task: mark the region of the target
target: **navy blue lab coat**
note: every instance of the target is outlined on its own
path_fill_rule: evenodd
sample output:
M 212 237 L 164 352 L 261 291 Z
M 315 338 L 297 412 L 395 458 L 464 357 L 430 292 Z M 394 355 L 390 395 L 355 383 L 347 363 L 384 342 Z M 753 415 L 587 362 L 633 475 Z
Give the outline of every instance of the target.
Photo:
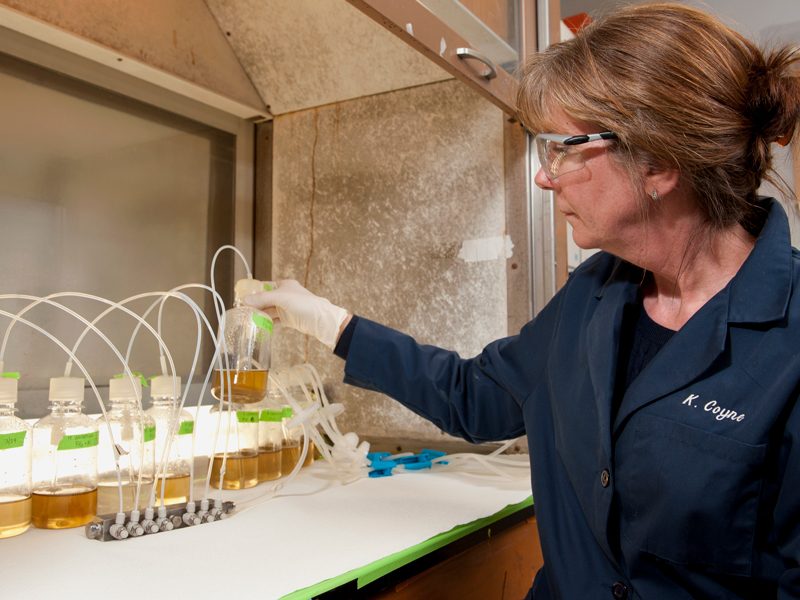
M 345 382 L 387 394 L 447 432 L 474 442 L 509 439 L 527 433 L 532 466 L 532 487 L 545 565 L 534 580 L 532 599 L 639 598 L 661 600 L 700 598 L 800 598 L 800 371 L 800 255 L 791 247 L 787 216 L 777 201 L 770 201 L 768 217 L 755 246 L 735 277 L 676 333 L 629 386 L 613 419 L 612 407 L 623 307 L 636 301 L 642 270 L 602 252 L 583 263 L 541 313 L 515 336 L 491 343 L 476 357 L 464 360 L 451 351 L 418 344 L 410 337 L 360 317 L 355 324 L 345 367 Z

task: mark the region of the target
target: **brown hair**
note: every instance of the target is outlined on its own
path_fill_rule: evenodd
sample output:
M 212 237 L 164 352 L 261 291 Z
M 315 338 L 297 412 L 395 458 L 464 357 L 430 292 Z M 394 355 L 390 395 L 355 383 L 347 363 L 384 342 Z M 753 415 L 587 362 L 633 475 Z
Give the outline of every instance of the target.
M 800 119 L 800 79 L 791 72 L 800 62 L 800 48 L 784 47 L 765 52 L 709 14 L 682 4 L 659 3 L 628 6 L 587 26 L 572 40 L 558 44 L 531 58 L 523 69 L 518 97 L 520 118 L 534 132 L 546 131 L 554 109 L 561 109 L 573 119 L 589 122 L 618 134 L 617 153 L 641 189 L 641 165 L 679 169 L 682 184 L 692 189 L 712 231 L 740 223 L 748 229 L 762 221 L 763 211 L 756 202 L 756 191 L 764 179 L 792 194 L 772 169 L 770 143 L 795 137 Z

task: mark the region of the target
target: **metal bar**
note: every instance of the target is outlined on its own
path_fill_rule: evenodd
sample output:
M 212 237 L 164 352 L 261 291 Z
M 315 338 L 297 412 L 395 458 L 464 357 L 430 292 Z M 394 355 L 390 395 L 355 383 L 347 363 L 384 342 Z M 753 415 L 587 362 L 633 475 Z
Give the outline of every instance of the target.
M 466 83 L 509 115 L 516 116 L 516 93 L 518 86 L 516 79 L 501 69 L 497 73 L 497 77 L 489 80 L 476 74 L 470 66 L 456 56 L 456 48 L 469 47 L 470 43 L 444 24 L 433 14 L 415 0 L 346 0 L 352 5 L 406 42 L 455 77 Z

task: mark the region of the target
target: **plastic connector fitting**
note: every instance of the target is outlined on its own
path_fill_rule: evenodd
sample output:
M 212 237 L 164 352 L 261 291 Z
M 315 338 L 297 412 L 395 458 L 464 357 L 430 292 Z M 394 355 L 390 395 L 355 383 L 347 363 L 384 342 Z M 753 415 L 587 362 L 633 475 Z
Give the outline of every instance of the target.
M 196 504 L 192 501 L 187 503 L 186 508 L 186 512 L 182 516 L 182 521 L 188 526 L 192 526 L 200 524 L 202 522 L 200 517 L 195 513 L 196 508 Z
M 125 513 L 120 512 L 116 514 L 115 523 L 110 526 L 108 533 L 115 539 L 120 540 L 125 539 L 129 536 L 129 532 L 126 528 L 124 524 L 126 518 Z
M 201 523 L 201 518 L 196 515 L 198 514 L 192 513 L 187 513 L 182 514 L 182 520 L 184 524 L 188 526 L 192 526 L 197 525 Z
M 160 529 L 159 525 L 152 519 L 144 519 L 141 524 L 146 534 L 150 534 L 159 533 Z
M 138 537 L 144 535 L 145 531 L 139 522 L 140 512 L 137 510 L 133 510 L 131 513 L 131 517 L 129 522 L 125 526 L 129 534 L 133 537 Z M 117 513 L 117 520 L 119 521 L 120 515 L 124 515 L 124 513 Z
M 114 539 L 121 540 L 125 539 L 129 537 L 129 533 L 124 524 L 114 523 L 109 528 L 109 533 Z

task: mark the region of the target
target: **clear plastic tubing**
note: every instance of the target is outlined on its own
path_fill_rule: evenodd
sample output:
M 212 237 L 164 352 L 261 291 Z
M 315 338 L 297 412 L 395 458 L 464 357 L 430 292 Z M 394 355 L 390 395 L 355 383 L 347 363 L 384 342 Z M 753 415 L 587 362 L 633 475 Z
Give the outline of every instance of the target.
M 14 316 L 6 331 L 0 351 L 0 372 L 3 368 L 3 359 L 6 346 L 12 328 L 16 321 L 24 314 L 40 303 L 46 303 L 62 310 L 73 316 L 87 326 L 76 342 L 65 369 L 65 378 L 70 375 L 73 359 L 78 346 L 89 330 L 95 332 L 109 347 L 121 362 L 126 376 L 132 381 L 134 377 L 127 363 L 118 350 L 94 323 L 113 310 L 118 309 L 128 314 L 141 323 L 154 335 L 160 347 L 164 350 L 174 375 L 175 373 L 174 363 L 170 354 L 163 341 L 154 329 L 138 315 L 124 306 L 120 303 L 115 303 L 104 298 L 92 295 L 75 292 L 65 292 L 50 295 L 44 298 L 19 294 L 0 295 L 0 299 L 24 299 L 33 301 Z M 60 297 L 75 297 L 89 299 L 106 304 L 112 305 L 91 322 L 72 310 L 52 300 Z M 141 477 L 137 483 L 136 496 L 136 502 L 138 505 L 141 483 Z M 120 508 L 123 504 L 123 496 L 121 482 L 119 488 L 119 500 Z M 103 418 L 107 418 L 105 407 L 98 397 Z M 139 413 L 143 413 L 140 396 L 138 404 Z M 134 298 L 151 296 L 153 293 L 136 296 Z M 142 441 L 145 433 L 142 431 Z M 119 512 L 123 512 L 121 507 Z

